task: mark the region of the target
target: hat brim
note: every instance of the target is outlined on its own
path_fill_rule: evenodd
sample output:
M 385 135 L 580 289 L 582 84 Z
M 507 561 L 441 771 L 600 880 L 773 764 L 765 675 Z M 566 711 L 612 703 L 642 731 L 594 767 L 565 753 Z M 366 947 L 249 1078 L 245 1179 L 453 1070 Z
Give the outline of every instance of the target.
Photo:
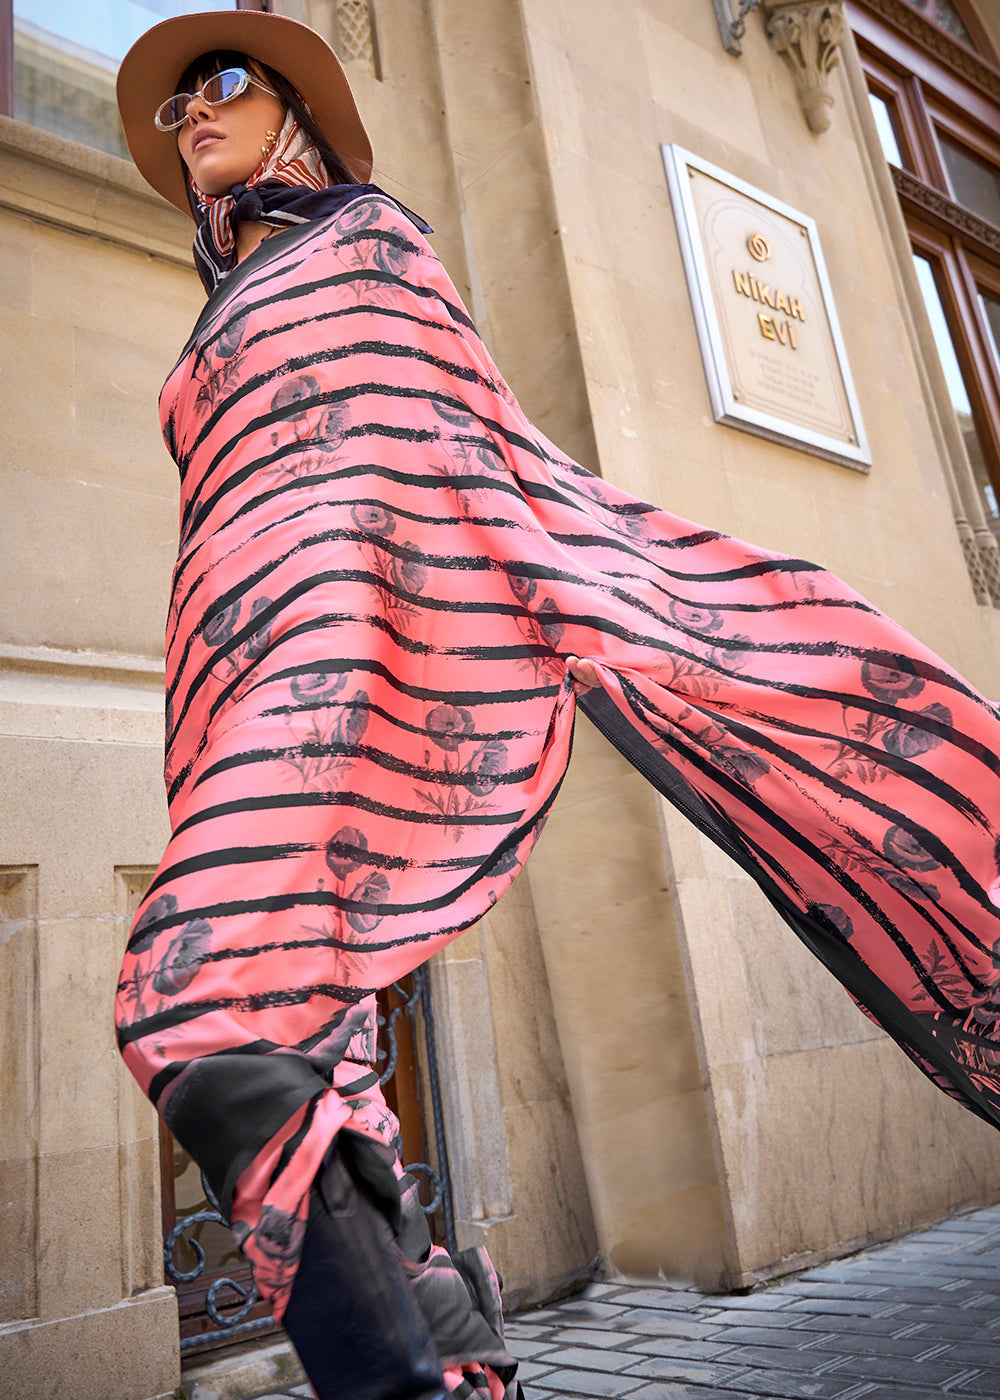
M 185 214 L 190 214 L 185 174 L 174 133 L 163 133 L 154 126 L 154 115 L 160 105 L 175 93 L 177 81 L 186 68 L 202 55 L 221 48 L 239 51 L 281 73 L 300 93 L 333 149 L 362 184 L 370 180 L 373 151 L 343 68 L 333 50 L 316 31 L 292 19 L 259 11 L 232 10 L 180 16 L 164 21 L 142 34 L 122 60 L 117 81 L 118 103 L 126 139 L 135 164 L 149 184 Z

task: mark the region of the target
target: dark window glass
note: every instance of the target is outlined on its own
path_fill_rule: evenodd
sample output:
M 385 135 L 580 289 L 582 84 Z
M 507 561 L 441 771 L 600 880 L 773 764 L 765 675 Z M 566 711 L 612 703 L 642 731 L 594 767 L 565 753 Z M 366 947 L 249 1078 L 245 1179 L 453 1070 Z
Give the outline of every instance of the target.
M 939 134 L 939 142 L 953 195 L 957 203 L 977 214 L 992 224 L 1000 228 L 1000 172 L 958 144 Z
M 15 119 L 118 156 L 128 156 L 115 105 L 114 85 L 119 62 L 136 38 L 159 20 L 183 14 L 236 7 L 236 1 L 200 0 L 14 0 Z

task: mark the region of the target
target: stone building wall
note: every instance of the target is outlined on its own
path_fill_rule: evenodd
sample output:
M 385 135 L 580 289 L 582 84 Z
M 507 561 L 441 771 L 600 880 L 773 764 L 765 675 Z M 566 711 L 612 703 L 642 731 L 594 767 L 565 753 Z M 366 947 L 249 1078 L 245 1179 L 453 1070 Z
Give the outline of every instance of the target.
M 948 401 L 927 352 L 904 237 L 873 137 L 855 50 L 847 41 L 832 79 L 832 125 L 821 137 L 807 130 L 788 75 L 752 19 L 740 61 L 723 53 L 711 0 L 375 0 L 371 48 L 353 27 L 348 71 L 375 142 L 376 180 L 435 224 L 434 243 L 526 411 L 552 440 L 607 478 L 682 515 L 830 565 L 992 694 L 1000 696 L 999 614 L 975 604 L 948 504 Z M 33 1397 L 39 1374 L 72 1400 L 152 1400 L 179 1383 L 175 1303 L 161 1273 L 156 1122 L 115 1056 L 110 1007 L 127 920 L 161 851 L 167 826 L 160 782 L 163 617 L 176 536 L 174 470 L 158 438 L 154 398 L 201 305 L 186 220 L 152 195 L 127 163 L 0 118 L 0 597 L 0 909 L 0 1254 L 0 1370 L 11 1396 Z M 516 1305 L 585 1278 L 598 1252 L 609 1270 L 737 1287 L 994 1195 L 993 1132 L 929 1086 L 792 938 L 741 873 L 676 816 L 582 720 L 570 775 L 526 875 L 495 910 L 435 962 L 434 978 L 460 1244 L 489 1244 Z M 658 144 L 675 141 L 816 218 L 875 462 L 867 476 L 713 423 Z M 276 0 L 275 8 L 343 40 L 360 15 L 331 0 Z

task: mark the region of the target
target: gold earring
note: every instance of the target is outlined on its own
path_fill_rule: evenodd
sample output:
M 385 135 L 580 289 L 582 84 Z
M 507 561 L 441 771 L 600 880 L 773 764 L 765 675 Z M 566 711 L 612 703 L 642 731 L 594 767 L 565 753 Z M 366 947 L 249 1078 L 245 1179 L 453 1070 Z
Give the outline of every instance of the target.
M 270 129 L 265 132 L 265 143 L 260 147 L 262 155 L 266 158 L 271 153 L 278 139 L 278 133 Z

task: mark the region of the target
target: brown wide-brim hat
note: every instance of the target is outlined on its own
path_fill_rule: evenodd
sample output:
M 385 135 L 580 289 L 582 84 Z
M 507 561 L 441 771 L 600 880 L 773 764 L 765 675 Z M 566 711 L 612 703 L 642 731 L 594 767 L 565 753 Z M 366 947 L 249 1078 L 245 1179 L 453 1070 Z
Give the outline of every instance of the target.
M 176 93 L 179 76 L 198 58 L 214 50 L 237 50 L 281 73 L 299 91 L 328 142 L 362 184 L 370 179 L 373 157 L 371 142 L 359 114 L 344 69 L 331 47 L 312 28 L 291 19 L 259 11 L 231 10 L 179 16 L 160 23 L 141 35 L 122 60 L 117 81 L 117 98 L 126 139 L 135 164 L 149 184 L 184 213 L 191 215 L 185 173 L 174 133 L 159 131 L 153 117 L 161 104 Z

